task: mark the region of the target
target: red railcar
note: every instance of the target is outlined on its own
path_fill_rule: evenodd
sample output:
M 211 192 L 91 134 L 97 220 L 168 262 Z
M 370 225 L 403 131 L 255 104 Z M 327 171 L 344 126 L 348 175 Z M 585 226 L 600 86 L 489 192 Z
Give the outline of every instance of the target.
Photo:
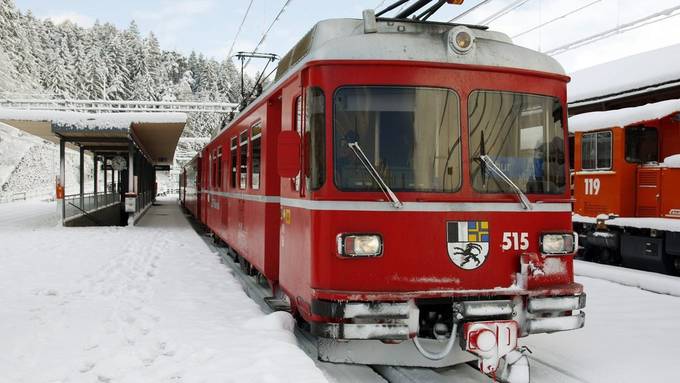
M 201 186 L 201 159 L 199 154 L 185 165 L 180 175 L 181 183 L 180 198 L 182 205 L 186 207 L 194 217 L 201 217 L 201 205 L 199 202 Z
M 346 19 L 321 21 L 281 60 L 275 82 L 203 149 L 200 159 L 200 220 L 239 256 L 242 263 L 269 280 L 273 296 L 290 307 L 319 336 L 322 359 L 364 363 L 442 365 L 478 358 L 483 372 L 494 372 L 501 357 L 523 358 L 517 350 L 517 338 L 531 334 L 575 329 L 583 326 L 585 298 L 581 285 L 574 283 L 572 265 L 574 250 L 566 152 L 566 77 L 559 64 L 547 56 L 512 44 L 508 36 L 480 28 L 449 24 L 374 19 L 369 12 L 363 20 Z M 427 348 L 449 347 L 436 355 Z M 397 356 L 412 352 L 416 359 Z M 456 339 L 463 340 L 450 353 Z

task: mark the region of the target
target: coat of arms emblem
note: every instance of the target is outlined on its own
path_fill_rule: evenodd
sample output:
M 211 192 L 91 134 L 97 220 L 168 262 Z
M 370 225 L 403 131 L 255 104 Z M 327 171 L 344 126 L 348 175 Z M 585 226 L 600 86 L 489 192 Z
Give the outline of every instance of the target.
M 464 270 L 471 270 L 476 269 L 484 263 L 488 255 L 489 249 L 489 226 L 488 221 L 455 221 L 453 222 L 447 222 L 447 246 L 448 254 L 452 262 Z

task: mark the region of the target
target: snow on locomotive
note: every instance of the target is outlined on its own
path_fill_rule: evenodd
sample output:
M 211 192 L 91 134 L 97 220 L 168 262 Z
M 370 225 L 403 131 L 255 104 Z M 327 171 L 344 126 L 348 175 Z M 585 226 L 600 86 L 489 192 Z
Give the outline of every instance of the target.
M 333 19 L 320 22 L 281 60 L 274 83 L 220 132 L 185 169 L 193 195 L 198 195 L 198 207 L 188 203 L 195 215 L 234 252 L 246 271 L 265 277 L 272 289 L 271 303 L 291 309 L 319 338 L 319 355 L 322 360 L 371 364 L 442 366 L 478 359 L 482 372 L 495 373 L 502 358 L 511 366 L 528 366 L 518 344 L 519 336 L 576 329 L 584 326 L 585 293 L 573 278 L 572 264 L 576 243 L 572 229 L 566 148 L 566 77 L 560 65 L 550 57 L 512 44 L 506 35 L 481 27 L 377 18 L 368 10 L 362 19 Z
M 585 113 L 570 118 L 570 129 L 574 134 L 574 190 L 575 206 L 574 227 L 580 236 L 583 255 L 586 259 L 671 274 L 680 275 L 680 194 L 677 190 L 680 186 L 680 100 L 669 100 L 641 106 L 610 111 Z

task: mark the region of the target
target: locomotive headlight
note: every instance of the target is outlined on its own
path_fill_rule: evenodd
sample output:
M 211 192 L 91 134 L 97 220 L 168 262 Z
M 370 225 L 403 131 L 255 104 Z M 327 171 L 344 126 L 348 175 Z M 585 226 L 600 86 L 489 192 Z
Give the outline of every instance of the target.
M 449 33 L 449 43 L 451 47 L 456 53 L 463 54 L 468 53 L 472 49 L 474 42 L 474 36 L 468 28 L 463 26 L 459 26 L 452 29 Z
M 337 242 L 338 254 L 345 257 L 371 257 L 380 256 L 382 253 L 383 244 L 382 237 L 377 234 L 339 234 L 337 237 Z
M 548 255 L 553 254 L 569 254 L 574 252 L 576 247 L 576 239 L 574 233 L 548 233 L 541 236 L 541 244 L 540 242 L 541 253 Z

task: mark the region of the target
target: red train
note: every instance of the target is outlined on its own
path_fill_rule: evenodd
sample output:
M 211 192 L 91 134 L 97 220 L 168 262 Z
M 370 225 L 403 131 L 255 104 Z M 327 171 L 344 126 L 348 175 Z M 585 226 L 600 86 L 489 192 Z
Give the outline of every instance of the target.
M 338 19 L 319 22 L 280 62 L 274 83 L 219 133 L 183 171 L 183 204 L 237 255 L 244 269 L 267 279 L 277 304 L 291 309 L 320 339 L 321 359 L 367 363 L 419 365 L 444 365 L 478 358 L 482 372 L 494 373 L 503 357 L 510 366 L 526 366 L 526 359 L 518 349 L 518 337 L 583 327 L 585 296 L 581 284 L 574 283 L 572 265 L 575 246 L 568 181 L 566 86 L 568 80 L 559 64 L 549 57 L 512 44 L 508 36 L 479 27 L 378 18 L 366 11 L 363 20 Z

